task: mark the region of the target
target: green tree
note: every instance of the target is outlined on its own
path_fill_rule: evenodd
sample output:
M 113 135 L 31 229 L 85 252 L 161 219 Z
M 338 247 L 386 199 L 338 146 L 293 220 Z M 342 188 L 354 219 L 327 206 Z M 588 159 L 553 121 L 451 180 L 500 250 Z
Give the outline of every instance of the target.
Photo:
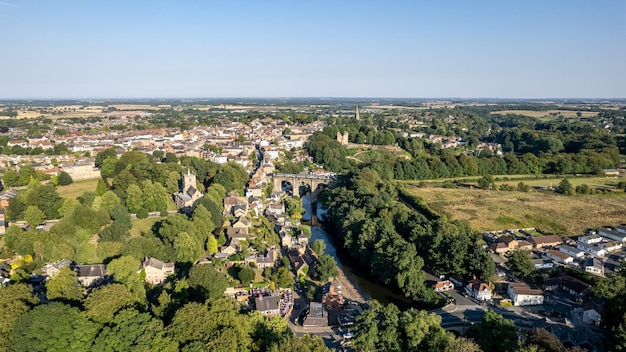
M 490 175 L 486 175 L 479 179 L 478 184 L 481 189 L 485 189 L 486 190 L 490 188 L 493 184 L 493 177 Z
M 251 349 L 252 341 L 250 335 L 253 330 L 249 319 L 243 315 L 239 314 L 239 304 L 230 298 L 221 298 L 207 304 L 202 304 L 193 302 L 187 304 L 177 311 L 171 323 L 167 329 L 168 335 L 181 344 L 182 350 L 223 351 L 247 351 Z M 193 329 L 188 328 L 193 325 Z
M 60 172 L 57 179 L 58 185 L 63 186 L 71 184 L 73 181 L 72 177 L 66 172 L 64 171 Z
M 559 184 L 557 188 L 557 192 L 566 195 L 573 195 L 574 190 L 572 185 L 569 181 L 568 179 L 563 179 Z
M 142 190 L 137 184 L 132 184 L 127 187 L 126 193 L 126 206 L 131 213 L 135 213 L 143 207 L 143 194 Z
M 101 195 L 102 199 L 101 207 L 104 208 L 109 214 L 113 209 L 113 208 L 121 204 L 121 200 L 120 199 L 114 192 L 110 191 L 106 191 L 105 193 Z
M 249 267 L 245 266 L 241 268 L 240 268 L 238 272 L 238 278 L 242 285 L 246 285 L 253 281 L 256 275 L 256 274 L 255 270 Z
M 473 326 L 469 333 L 469 337 L 473 337 L 479 344 L 483 351 L 488 352 L 511 352 L 518 351 L 519 347 L 516 329 L 513 321 L 506 319 L 501 315 L 489 309 L 484 315 L 481 323 Z
M 96 193 L 101 196 L 106 192 L 107 192 L 108 189 L 103 179 L 99 177 L 98 182 L 96 188 Z
M 34 305 L 38 303 L 38 299 L 32 295 L 32 289 L 25 283 L 15 283 L 8 286 L 0 286 L 0 320 L 3 324 L 0 324 L 0 351 L 4 352 L 9 350 L 9 345 L 12 334 L 15 321 L 22 315 L 29 311 Z
M 104 160 L 110 157 L 112 158 L 116 158 L 117 156 L 116 148 L 115 147 L 111 147 L 111 148 L 106 149 L 103 151 L 96 154 L 95 161 L 94 163 L 96 167 L 102 167 Z
M 322 240 L 320 239 L 318 239 L 314 241 L 311 247 L 315 253 L 319 256 L 321 256 L 323 253 L 326 247 L 326 243 Z
M 130 307 L 136 303 L 138 303 L 133 294 L 123 284 L 111 284 L 103 286 L 92 291 L 85 300 L 84 305 L 86 316 L 98 323 L 112 323 L 115 313 L 124 308 Z
M 535 269 L 534 265 L 530 256 L 529 250 L 518 249 L 511 252 L 508 259 L 507 265 L 511 271 L 514 275 L 522 278 L 526 277 L 532 273 Z
M 24 219 L 27 223 L 33 225 L 31 226 L 36 226 L 42 222 L 45 218 L 45 214 L 36 206 L 28 206 L 24 212 Z
M 97 337 L 91 350 L 95 352 L 116 351 L 116 352 L 133 351 L 169 351 L 173 352 L 178 351 L 178 343 L 166 337 L 165 334 L 162 321 L 154 318 L 149 313 L 141 313 L 134 309 L 129 308 L 121 311 L 116 315 L 109 326 L 104 327 Z
M 68 267 L 62 267 L 59 271 L 53 278 L 46 283 L 47 294 L 47 298 L 51 300 L 60 300 L 68 302 L 79 302 L 83 300 L 82 288 L 79 283 L 77 278 L 77 274 Z
M 210 264 L 197 264 L 191 267 L 189 274 L 189 285 L 194 291 L 195 296 L 199 301 L 203 301 L 206 299 L 217 299 L 223 295 L 228 285 L 227 279 L 225 275 L 217 270 Z
M 550 352 L 566 352 L 566 349 L 557 336 L 556 336 L 543 328 L 534 328 L 528 335 L 526 340 L 526 344 L 539 347 L 541 351 Z
M 124 284 L 133 294 L 136 300 L 142 303 L 146 301 L 146 293 L 145 288 L 139 277 L 138 269 L 140 266 L 140 261 L 130 256 L 122 256 L 110 262 L 107 267 L 107 271 L 114 281 Z
M 3 178 L 3 182 L 6 187 L 15 187 L 19 185 L 19 178 L 18 174 L 15 170 L 11 169 L 9 169 L 5 171 Z
M 176 255 L 176 260 L 179 262 L 186 262 L 193 263 L 199 258 L 202 253 L 202 242 L 198 241 L 195 237 L 186 232 L 181 232 L 175 239 L 173 244 Z
M 207 241 L 207 251 L 209 255 L 210 255 L 214 254 L 218 252 L 218 245 L 215 236 L 211 235 L 209 235 L 209 237 Z
M 53 302 L 45 305 L 40 305 L 19 317 L 15 323 L 11 341 L 11 350 L 16 352 L 39 351 L 89 351 L 100 328 L 99 324 L 90 321 L 76 308 L 57 302 Z
M 314 268 L 314 273 L 313 278 L 319 281 L 327 281 L 329 277 L 335 277 L 339 274 L 336 261 L 333 257 L 327 254 L 322 254 L 318 259 L 318 261 Z

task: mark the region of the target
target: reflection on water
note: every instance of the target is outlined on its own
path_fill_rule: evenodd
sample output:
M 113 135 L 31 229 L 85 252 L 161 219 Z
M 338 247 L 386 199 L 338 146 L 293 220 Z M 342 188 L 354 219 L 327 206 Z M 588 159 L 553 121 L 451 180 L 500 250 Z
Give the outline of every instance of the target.
M 412 305 L 412 301 L 406 298 L 401 294 L 393 291 L 374 282 L 367 278 L 366 273 L 357 271 L 352 268 L 359 265 L 341 248 L 337 249 L 338 241 L 333 241 L 332 237 L 323 229 L 319 227 L 312 227 L 312 236 L 310 240 L 311 243 L 317 239 L 323 240 L 326 244 L 326 248 L 323 252 L 334 257 L 338 264 L 343 270 L 346 276 L 360 292 L 365 299 L 375 299 L 383 303 L 393 303 L 401 307 L 406 307 Z M 309 220 L 312 214 L 309 210 L 312 210 L 311 204 L 308 198 L 303 197 L 303 206 L 309 214 Z M 316 209 L 316 214 L 319 219 L 325 212 L 318 203 Z

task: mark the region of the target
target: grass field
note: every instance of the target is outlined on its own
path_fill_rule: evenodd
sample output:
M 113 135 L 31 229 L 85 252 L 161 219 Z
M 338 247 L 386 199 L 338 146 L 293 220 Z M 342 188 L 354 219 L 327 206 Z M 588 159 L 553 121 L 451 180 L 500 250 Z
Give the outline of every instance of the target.
M 525 116 L 539 118 L 556 118 L 559 114 L 566 118 L 574 118 L 578 117 L 577 111 L 565 110 L 548 110 L 544 111 L 530 110 L 503 110 L 501 111 L 495 111 L 490 114 L 504 114 L 502 115 L 511 114 L 521 115 Z M 598 112 L 581 111 L 581 117 L 593 117 L 598 115 Z M 557 116 L 549 115 L 551 114 L 557 114 Z
M 537 177 L 533 175 L 498 175 L 494 177 L 494 186 L 498 186 L 501 184 L 507 184 L 515 186 L 521 181 L 532 187 L 549 187 L 551 186 L 556 188 L 565 177 L 561 176 L 556 177 Z M 626 181 L 626 177 L 602 176 L 597 177 L 567 177 L 570 182 L 574 187 L 582 184 L 586 184 L 592 187 L 607 189 L 614 189 L 620 181 Z M 468 184 L 478 185 L 475 181 L 481 176 L 469 176 L 465 177 L 451 178 L 431 180 L 424 180 L 428 184 L 441 184 L 446 180 L 465 182 Z M 401 180 L 396 182 L 408 185 L 416 185 L 421 181 L 409 180 Z M 508 181 L 503 179 L 508 177 Z
M 554 234 L 570 236 L 583 234 L 587 229 L 626 223 L 626 193 L 617 193 L 609 195 L 564 196 L 553 192 L 506 192 L 463 189 L 446 189 L 438 187 L 419 188 L 414 186 L 406 186 L 407 190 L 416 195 L 423 198 L 433 209 L 445 215 L 452 220 L 467 220 L 475 230 L 482 231 L 524 227 L 535 227 L 543 231 Z
M 95 191 L 98 183 L 98 179 L 90 179 L 84 180 L 76 181 L 69 185 L 65 186 L 58 186 L 57 191 L 61 197 L 66 198 L 76 198 L 82 195 L 86 191 Z
M 140 237 L 142 233 L 149 233 L 153 225 L 160 220 L 164 219 L 164 217 L 155 217 L 157 218 L 135 219 L 132 220 L 132 227 L 130 231 L 131 237 Z

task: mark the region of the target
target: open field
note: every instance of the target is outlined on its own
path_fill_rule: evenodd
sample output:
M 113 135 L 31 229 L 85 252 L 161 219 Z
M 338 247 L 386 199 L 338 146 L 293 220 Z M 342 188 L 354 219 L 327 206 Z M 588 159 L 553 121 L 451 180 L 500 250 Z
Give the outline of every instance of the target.
M 562 176 L 549 176 L 545 178 L 541 176 L 537 177 L 533 175 L 495 175 L 494 178 L 494 186 L 498 186 L 502 184 L 507 184 L 515 186 L 521 181 L 532 187 L 557 187 L 561 181 L 566 177 Z M 574 187 L 582 184 L 586 184 L 592 187 L 607 189 L 614 189 L 620 181 L 626 181 L 626 177 L 604 176 L 596 177 L 567 177 L 570 182 Z M 428 184 L 440 184 L 446 181 L 458 181 L 477 186 L 477 181 L 481 176 L 467 176 L 463 177 L 428 180 L 423 180 Z M 421 181 L 409 180 L 396 180 L 396 182 L 408 185 L 416 185 Z M 503 179 L 508 177 L 508 181 Z
M 564 196 L 553 192 L 510 192 L 488 191 L 473 189 L 447 189 L 436 187 L 419 188 L 414 186 L 406 186 L 407 190 L 423 199 L 436 211 L 447 216 L 450 220 L 467 220 L 475 230 L 482 231 L 524 227 L 535 227 L 545 232 L 569 236 L 583 234 L 586 229 L 626 223 L 626 193 L 617 193 L 609 195 Z
M 554 118 L 557 116 L 552 116 L 549 114 L 554 113 L 558 116 L 559 115 L 568 118 L 577 118 L 577 111 L 565 110 L 548 110 L 544 111 L 530 110 L 503 110 L 501 111 L 494 111 L 490 114 L 502 114 L 504 115 L 509 114 L 513 114 L 539 118 L 545 117 L 546 118 Z M 581 111 L 582 117 L 593 117 L 598 115 L 598 112 Z
M 90 179 L 84 180 L 76 181 L 69 185 L 65 186 L 61 186 L 57 187 L 57 191 L 61 197 L 66 198 L 76 198 L 82 195 L 86 191 L 95 191 L 98 183 L 98 179 Z
M 164 217 L 154 217 L 156 218 L 136 219 L 132 219 L 132 227 L 130 231 L 131 237 L 140 237 L 142 233 L 149 233 L 153 225 L 160 220 L 164 219 Z

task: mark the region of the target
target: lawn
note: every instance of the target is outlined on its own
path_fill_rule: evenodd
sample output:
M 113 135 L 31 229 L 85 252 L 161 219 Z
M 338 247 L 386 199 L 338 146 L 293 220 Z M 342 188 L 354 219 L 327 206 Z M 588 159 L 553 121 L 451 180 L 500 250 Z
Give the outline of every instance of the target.
M 149 233 L 151 230 L 153 225 L 160 220 L 164 219 L 164 217 L 154 217 L 156 218 L 136 219 L 132 219 L 132 227 L 130 231 L 131 237 L 140 237 L 144 233 Z
M 511 228 L 534 227 L 543 232 L 567 236 L 582 235 L 587 229 L 626 223 L 626 194 L 622 193 L 591 195 L 564 196 L 551 191 L 539 192 L 512 192 L 490 191 L 463 188 L 457 189 L 446 189 L 438 187 L 431 187 L 421 188 L 406 185 L 407 190 L 422 198 L 436 211 L 447 216 L 450 220 L 466 220 L 471 224 L 472 228 L 479 231 L 500 230 Z
M 76 198 L 82 195 L 86 191 L 95 191 L 98 183 L 98 178 L 92 179 L 76 181 L 69 185 L 65 186 L 58 186 L 57 191 L 61 197 L 66 198 Z

